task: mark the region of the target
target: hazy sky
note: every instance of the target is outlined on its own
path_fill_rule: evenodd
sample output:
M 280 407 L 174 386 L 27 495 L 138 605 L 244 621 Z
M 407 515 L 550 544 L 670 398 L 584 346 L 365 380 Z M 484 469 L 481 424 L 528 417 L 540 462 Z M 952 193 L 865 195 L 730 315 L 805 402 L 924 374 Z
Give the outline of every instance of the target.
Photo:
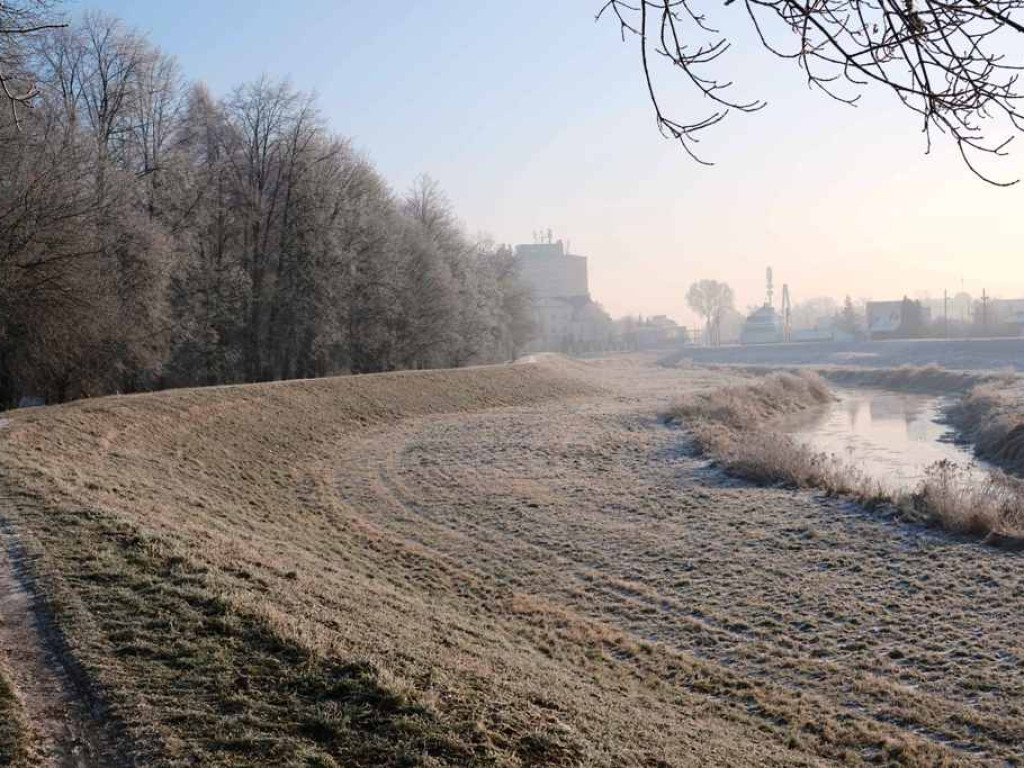
M 691 322 L 683 297 L 690 282 L 706 276 L 731 283 L 740 308 L 762 301 L 764 267 L 772 265 L 778 283 L 788 282 L 795 301 L 819 295 L 894 298 L 965 290 L 1006 297 L 1024 295 L 1024 188 L 994 189 L 972 176 L 943 141 L 927 157 L 918 119 L 898 109 L 890 94 L 872 90 L 858 109 L 849 108 L 808 90 L 796 65 L 777 60 L 743 34 L 725 66 L 736 81 L 736 96 L 767 98 L 769 107 L 754 116 L 736 115 L 706 136 L 701 152 L 718 165 L 701 168 L 656 133 L 633 43 L 623 44 L 610 21 L 593 21 L 601 0 L 429 0 L 419 3 L 371 3 L 342 0 L 178 0 L 172 4 L 131 0 L 79 0 L 76 8 L 100 8 L 121 17 L 179 59 L 187 77 L 205 80 L 218 95 L 262 73 L 289 77 L 299 88 L 316 91 L 333 129 L 352 138 L 399 191 L 424 171 L 442 183 L 470 233 L 487 232 L 500 242 L 528 242 L 533 231 L 549 227 L 590 259 L 591 293 L 613 313 L 667 314 Z M 690 91 L 668 89 L 665 96 L 679 117 L 703 116 L 706 106 Z M 1008 178 L 1024 174 L 1024 137 L 1019 152 L 999 170 Z M 743 22 L 742 5 L 718 5 L 714 13 Z

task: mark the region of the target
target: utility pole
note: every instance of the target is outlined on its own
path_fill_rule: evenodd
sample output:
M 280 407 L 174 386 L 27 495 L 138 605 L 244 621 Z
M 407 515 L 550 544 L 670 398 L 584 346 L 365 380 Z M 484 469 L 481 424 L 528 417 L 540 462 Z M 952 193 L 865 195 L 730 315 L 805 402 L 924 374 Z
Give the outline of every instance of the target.
M 982 329 L 984 334 L 987 334 L 988 330 L 988 324 L 987 305 L 989 298 L 986 293 L 985 289 L 983 289 L 982 298 Z
M 949 337 L 948 306 L 948 290 L 944 290 L 944 334 L 947 341 Z

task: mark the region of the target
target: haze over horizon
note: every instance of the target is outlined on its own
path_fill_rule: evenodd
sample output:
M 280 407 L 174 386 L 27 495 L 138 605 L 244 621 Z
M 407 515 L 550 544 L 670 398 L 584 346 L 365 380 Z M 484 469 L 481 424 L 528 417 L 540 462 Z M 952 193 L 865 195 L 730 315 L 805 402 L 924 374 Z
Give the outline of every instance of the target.
M 742 30 L 723 67 L 734 75 L 736 98 L 765 98 L 769 107 L 754 115 L 734 115 L 706 134 L 700 153 L 718 164 L 709 169 L 692 162 L 678 146 L 658 137 L 633 44 L 621 43 L 616 26 L 607 20 L 594 24 L 599 2 L 481 4 L 454 0 L 439 8 L 401 8 L 315 0 L 294 5 L 288 16 L 235 0 L 212 3 L 141 4 L 122 0 L 90 0 L 74 9 L 107 11 L 148 34 L 153 42 L 179 59 L 186 78 L 205 81 L 218 96 L 264 72 L 316 93 L 332 129 L 353 139 L 399 191 L 422 172 L 438 179 L 470 232 L 486 232 L 499 242 L 528 242 L 533 231 L 548 228 L 590 259 L 590 293 L 613 314 L 666 314 L 692 323 L 684 302 L 688 284 L 706 276 L 731 283 L 739 310 L 762 301 L 765 266 L 773 266 L 777 284 L 788 283 L 795 302 L 818 296 L 886 299 L 968 291 L 1004 297 L 1024 296 L 1024 264 L 1015 247 L 1024 237 L 1024 221 L 1019 215 L 1024 188 L 992 188 L 968 172 L 952 145 L 937 135 L 928 157 L 918 121 L 882 89 L 870 89 L 856 109 L 801 87 L 804 76 L 792 63 L 775 59 Z M 690 90 L 665 87 L 664 102 L 677 117 L 702 117 L 707 109 Z M 1003 180 L 1024 175 L 1020 153 L 986 168 Z M 747 26 L 737 5 L 737 30 Z

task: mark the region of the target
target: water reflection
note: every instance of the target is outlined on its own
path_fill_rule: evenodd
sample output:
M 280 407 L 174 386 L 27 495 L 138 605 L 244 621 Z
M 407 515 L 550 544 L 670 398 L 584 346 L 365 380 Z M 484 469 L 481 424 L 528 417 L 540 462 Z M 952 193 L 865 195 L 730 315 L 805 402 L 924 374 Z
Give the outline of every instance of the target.
M 944 399 L 935 396 L 877 390 L 839 389 L 836 393 L 840 400 L 831 407 L 788 418 L 782 424 L 783 431 L 798 435 L 817 450 L 842 456 L 867 474 L 889 485 L 910 486 L 916 484 L 928 466 L 940 460 L 969 463 L 974 459 L 966 449 L 950 442 L 950 430 L 940 421 Z

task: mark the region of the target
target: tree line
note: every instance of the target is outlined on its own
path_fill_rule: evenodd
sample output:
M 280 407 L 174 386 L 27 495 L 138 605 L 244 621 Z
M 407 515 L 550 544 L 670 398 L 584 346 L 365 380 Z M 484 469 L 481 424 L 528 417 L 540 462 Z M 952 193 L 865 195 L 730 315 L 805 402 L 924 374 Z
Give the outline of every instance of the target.
M 530 335 L 530 298 L 510 249 L 465 235 L 446 197 L 434 181 L 421 176 L 404 196 L 396 194 L 367 159 L 328 126 L 315 98 L 284 82 L 262 77 L 216 99 L 202 84 L 186 82 L 175 60 L 114 18 L 89 13 L 79 23 L 0 43 L 0 71 L 10 92 L 31 95 L 0 116 L 0 409 L 29 394 L 52 401 L 161 388 L 448 366 L 510 359 Z

